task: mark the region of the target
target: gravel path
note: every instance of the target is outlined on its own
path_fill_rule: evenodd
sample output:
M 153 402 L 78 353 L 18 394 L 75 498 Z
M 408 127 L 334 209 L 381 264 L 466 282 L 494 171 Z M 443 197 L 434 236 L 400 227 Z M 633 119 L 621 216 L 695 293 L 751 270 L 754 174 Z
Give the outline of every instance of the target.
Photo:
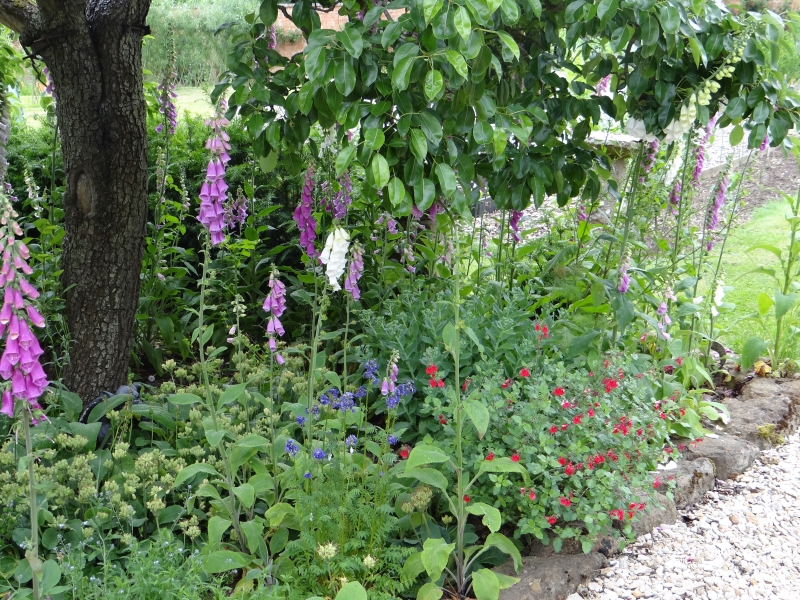
M 800 435 L 794 434 L 782 447 L 764 452 L 751 469 L 734 481 L 720 482 L 716 490 L 708 493 L 706 503 L 686 513 L 673 525 L 664 525 L 641 537 L 603 571 L 599 577 L 567 600 L 587 599 L 608 600 L 639 598 L 710 600 L 767 599 L 800 600 Z

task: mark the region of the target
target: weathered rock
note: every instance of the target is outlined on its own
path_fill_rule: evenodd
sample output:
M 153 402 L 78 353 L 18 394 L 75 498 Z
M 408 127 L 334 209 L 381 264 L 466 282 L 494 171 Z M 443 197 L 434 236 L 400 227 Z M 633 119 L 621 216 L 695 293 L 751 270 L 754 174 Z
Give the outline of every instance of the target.
M 556 555 L 548 558 L 538 557 L 523 557 L 523 566 L 519 573 L 514 573 L 513 563 L 509 562 L 496 569 L 497 572 L 520 578 L 520 583 L 500 592 L 500 600 L 560 600 L 570 595 L 582 584 L 597 576 L 602 568 L 606 566 L 606 558 L 598 553 L 575 555 Z
M 533 540 L 527 552 L 528 556 L 541 557 L 548 557 L 555 554 L 570 555 L 584 554 L 581 542 L 579 538 L 570 538 L 564 540 L 560 550 L 557 554 L 553 548 L 552 544 L 545 545 L 537 539 Z M 614 532 L 610 531 L 598 537 L 591 548 L 590 552 L 598 552 L 607 557 L 614 555 L 621 551 L 620 545 L 621 539 L 619 532 Z M 574 522 L 567 525 L 581 530 L 584 525 L 580 522 Z
M 713 438 L 708 436 L 697 442 L 686 442 L 687 447 L 682 452 L 684 458 L 690 461 L 705 457 L 711 460 L 715 468 L 715 476 L 720 479 L 728 479 L 745 471 L 752 463 L 758 455 L 760 449 L 752 443 L 734 436 L 726 434 L 721 434 Z
M 662 494 L 657 493 L 653 502 L 649 503 L 633 523 L 633 529 L 637 537 L 649 533 L 656 527 L 662 524 L 673 524 L 677 519 L 677 510 L 674 502 Z
M 762 450 L 779 443 L 782 438 L 795 432 L 800 424 L 800 381 L 791 379 L 774 379 L 757 377 L 745 385 L 740 398 L 727 399 L 724 403 L 731 413 L 730 423 L 725 428 L 725 432 L 756 444 Z
M 682 510 L 701 502 L 707 492 L 714 488 L 715 478 L 714 463 L 708 458 L 702 457 L 692 461 L 682 460 L 677 461 L 678 468 L 668 473 L 675 477 L 676 485 L 674 492 L 674 501 L 677 509 Z

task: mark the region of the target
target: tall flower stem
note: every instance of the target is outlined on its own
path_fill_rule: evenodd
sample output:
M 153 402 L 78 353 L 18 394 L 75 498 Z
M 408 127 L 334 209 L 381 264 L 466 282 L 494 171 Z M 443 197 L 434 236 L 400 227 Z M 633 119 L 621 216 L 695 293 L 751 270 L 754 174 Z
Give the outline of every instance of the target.
M 39 585 L 39 577 L 42 571 L 42 565 L 38 555 L 39 538 L 38 533 L 38 505 L 36 497 L 35 475 L 32 445 L 32 439 L 30 423 L 33 415 L 27 402 L 18 402 L 20 409 L 20 419 L 22 423 L 24 439 L 25 439 L 28 475 L 29 483 L 28 488 L 30 509 L 31 547 L 26 552 L 26 557 L 31 567 L 33 573 L 32 582 L 34 600 L 40 600 Z

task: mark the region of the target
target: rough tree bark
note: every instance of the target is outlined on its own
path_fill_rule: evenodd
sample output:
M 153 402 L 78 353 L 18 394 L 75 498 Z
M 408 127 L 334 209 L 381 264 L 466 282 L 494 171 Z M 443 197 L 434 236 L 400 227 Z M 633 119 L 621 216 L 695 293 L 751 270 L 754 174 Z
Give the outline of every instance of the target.
M 46 63 L 54 80 L 66 183 L 64 199 L 65 229 L 62 282 L 66 293 L 66 318 L 70 333 L 70 362 L 64 374 L 64 384 L 87 401 L 103 389 L 114 389 L 126 381 L 140 282 L 140 273 L 147 214 L 147 148 L 146 111 L 142 83 L 141 47 L 150 0 L 0 0 L 0 22 L 18 32 L 23 46 Z

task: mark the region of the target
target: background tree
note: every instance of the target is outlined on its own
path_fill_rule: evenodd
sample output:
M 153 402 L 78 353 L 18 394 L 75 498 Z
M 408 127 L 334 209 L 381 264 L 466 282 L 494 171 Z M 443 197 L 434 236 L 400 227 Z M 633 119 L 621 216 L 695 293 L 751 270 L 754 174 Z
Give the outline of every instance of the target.
M 70 362 L 65 372 L 64 384 L 86 400 L 104 388 L 114 388 L 126 380 L 135 312 L 139 296 L 139 280 L 147 214 L 147 148 L 145 103 L 142 82 L 141 51 L 149 0 L 0 0 L 0 22 L 18 33 L 22 44 L 33 57 L 42 59 L 52 74 L 58 99 L 56 107 L 67 183 L 63 201 L 66 235 L 64 239 L 62 280 L 66 298 L 66 318 L 71 338 Z

